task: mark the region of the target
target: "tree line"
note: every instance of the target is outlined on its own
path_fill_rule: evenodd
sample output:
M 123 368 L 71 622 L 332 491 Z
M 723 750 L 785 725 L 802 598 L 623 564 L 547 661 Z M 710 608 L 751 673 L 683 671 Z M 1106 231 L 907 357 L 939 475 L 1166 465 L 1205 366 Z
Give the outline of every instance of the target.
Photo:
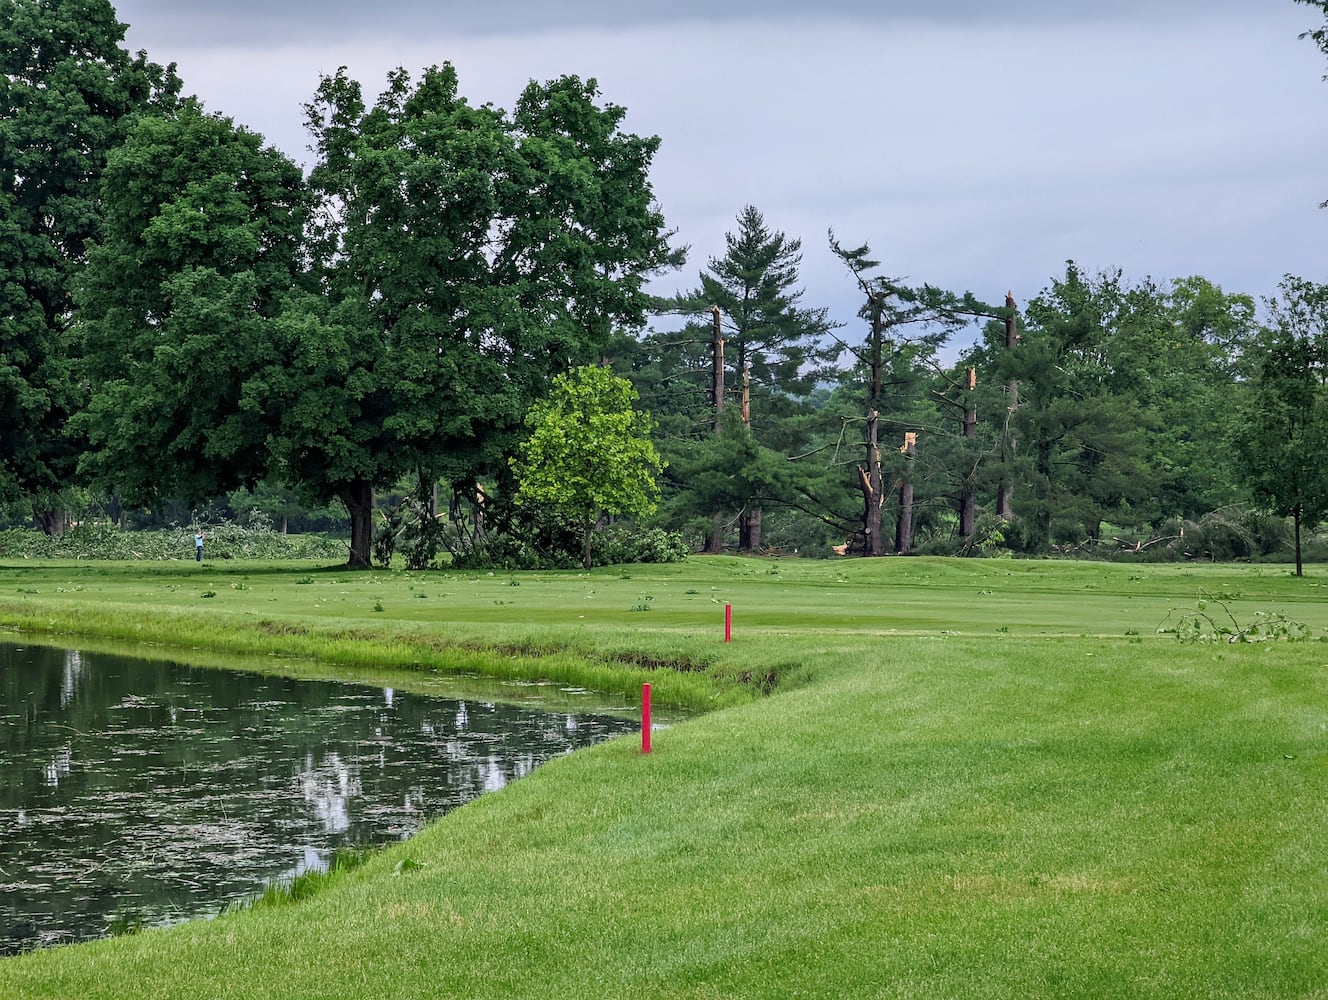
M 1303 526 L 1321 518 L 1328 487 L 1322 461 L 1327 300 L 1323 286 L 1289 276 L 1262 313 L 1251 296 L 1228 292 L 1202 277 L 1131 281 L 1119 269 L 1090 273 L 1074 262 L 1021 307 L 1010 292 L 996 303 L 926 285 L 910 287 L 883 274 L 868 246 L 846 247 L 830 234 L 830 245 L 861 294 L 857 323 L 834 329 L 822 310 L 803 308 L 795 270 L 801 245 L 766 227 L 759 211 L 748 206 L 739 216 L 724 257 L 711 260 L 700 287 L 672 304 L 693 319 L 680 333 L 653 334 L 633 347 L 627 366 L 669 437 L 664 444 L 674 517 L 689 517 L 698 536 L 721 525 L 737 548 L 760 547 L 748 518 L 778 509 L 782 545 L 800 537 L 834 538 L 836 550 L 871 555 L 920 551 L 974 553 L 1000 548 L 1033 554 L 1102 541 L 1108 529 L 1142 545 L 1183 538 L 1184 526 L 1239 503 L 1251 504 Z M 977 343 L 956 350 L 948 343 L 978 323 Z M 736 346 L 715 378 L 725 341 Z M 728 309 L 707 316 L 705 302 L 726 302 Z M 739 400 L 736 416 L 723 400 Z
M 869 247 L 827 238 L 862 306 L 855 321 L 838 325 L 800 289 L 801 245 L 747 205 L 694 287 L 663 298 L 650 291 L 686 262 L 655 201 L 648 173 L 660 140 L 624 131 L 625 111 L 576 76 L 526 86 L 510 111 L 466 101 L 453 66 L 392 72 L 374 101 L 343 69 L 321 79 L 304 111 L 316 161 L 307 173 L 249 129 L 187 97 L 175 69 L 123 51 L 124 29 L 105 0 L 0 0 L 0 412 L 7 414 L 0 454 L 0 501 L 28 503 L 45 531 L 59 532 L 75 489 L 94 489 L 114 509 L 201 503 L 237 490 L 348 512 L 351 565 L 371 564 L 378 495 L 390 489 L 413 498 L 417 538 L 445 524 L 454 554 L 506 535 L 590 557 L 590 529 L 613 515 L 680 532 L 702 551 L 1038 553 L 1127 531 L 1139 546 L 1181 537 L 1185 526 L 1241 502 L 1291 520 L 1299 568 L 1300 534 L 1328 510 L 1327 438 L 1328 290 L 1290 275 L 1265 309 L 1198 276 L 1132 282 L 1118 269 L 1091 273 L 1073 262 L 1024 303 L 891 278 Z M 629 428 L 652 447 L 595 437 L 603 426 Z M 586 457 L 604 456 L 572 476 L 538 464 Z M 578 379 L 575 372 L 608 367 L 631 384 Z M 378 526 L 391 556 L 400 508 Z M 583 443 L 567 446 L 574 413 L 585 415 Z M 976 343 L 955 349 L 957 335 L 978 329 Z

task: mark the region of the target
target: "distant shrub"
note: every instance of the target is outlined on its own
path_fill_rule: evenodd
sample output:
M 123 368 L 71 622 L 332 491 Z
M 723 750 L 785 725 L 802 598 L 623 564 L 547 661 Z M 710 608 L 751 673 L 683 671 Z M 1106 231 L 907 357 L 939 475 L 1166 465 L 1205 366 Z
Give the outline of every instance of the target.
M 452 566 L 461 569 L 502 569 L 507 570 L 574 569 L 581 566 L 581 552 L 568 547 L 540 547 L 530 540 L 499 531 L 490 531 L 463 550 L 454 552 Z M 603 566 L 630 563 L 669 563 L 684 560 L 691 551 L 681 534 L 656 528 L 637 528 L 626 525 L 613 525 L 592 534 L 592 566 Z
M 55 538 L 31 529 L 12 529 L 0 532 L 0 556 L 25 558 L 53 558 L 99 560 L 147 560 L 194 559 L 194 527 L 178 527 L 158 530 L 130 531 L 105 523 L 80 525 Z M 345 542 L 319 535 L 282 535 L 262 525 L 242 525 L 226 522 L 203 527 L 205 538 L 204 556 L 208 560 L 249 559 L 269 560 L 346 558 L 347 551 Z
M 591 542 L 592 565 L 614 565 L 628 563 L 670 563 L 682 561 L 688 556 L 690 550 L 682 534 L 658 528 L 641 528 L 619 525 L 613 525 L 593 534 Z
M 555 569 L 572 568 L 577 565 L 576 560 L 566 553 L 543 553 L 530 542 L 502 532 L 490 531 L 479 539 L 472 540 L 467 548 L 453 553 L 452 564 L 457 569 L 492 569 L 515 570 Z
M 936 537 L 916 545 L 912 553 L 919 556 L 957 556 L 965 553 L 965 544 L 963 540 L 953 537 Z

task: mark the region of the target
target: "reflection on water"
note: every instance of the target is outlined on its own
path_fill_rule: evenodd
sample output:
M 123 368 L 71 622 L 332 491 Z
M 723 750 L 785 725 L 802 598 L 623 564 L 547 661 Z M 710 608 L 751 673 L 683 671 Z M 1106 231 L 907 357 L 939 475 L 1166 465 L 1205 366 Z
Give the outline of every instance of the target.
M 99 654 L 0 644 L 0 955 L 57 942 L 103 937 L 111 927 L 169 923 L 217 912 L 227 901 L 251 896 L 270 880 L 325 866 L 334 850 L 404 838 L 441 813 L 526 774 L 544 760 L 636 728 L 630 719 L 560 713 L 496 703 L 429 698 L 387 689 L 285 679 Z

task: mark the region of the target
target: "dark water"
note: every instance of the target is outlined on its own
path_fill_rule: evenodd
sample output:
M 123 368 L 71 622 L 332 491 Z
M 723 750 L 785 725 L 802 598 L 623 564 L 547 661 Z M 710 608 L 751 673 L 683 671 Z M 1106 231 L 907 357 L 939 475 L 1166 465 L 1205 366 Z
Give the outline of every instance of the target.
M 54 943 L 104 937 L 118 927 L 165 924 L 218 912 L 226 902 L 250 897 L 271 881 L 326 866 L 334 850 L 406 838 L 433 817 L 519 777 L 551 758 L 637 728 L 632 719 L 563 713 L 474 700 L 445 700 L 352 685 L 293 680 L 78 651 L 0 644 L 0 955 Z

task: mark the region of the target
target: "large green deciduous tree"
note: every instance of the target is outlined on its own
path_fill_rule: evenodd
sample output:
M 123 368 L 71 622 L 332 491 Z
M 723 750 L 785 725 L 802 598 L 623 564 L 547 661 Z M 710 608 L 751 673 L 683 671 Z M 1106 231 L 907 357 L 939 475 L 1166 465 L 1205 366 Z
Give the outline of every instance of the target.
M 0 0 L 0 413 L 5 432 L 0 437 L 0 497 L 30 496 L 48 531 L 59 530 L 58 493 L 71 481 L 80 445 L 66 434 L 66 422 L 83 403 L 82 385 L 74 373 L 75 347 L 71 344 L 72 284 L 85 262 L 87 245 L 97 231 L 101 215 L 99 180 L 109 152 L 120 143 L 137 115 L 172 106 L 181 86 L 172 69 L 150 63 L 143 52 L 132 58 L 121 46 L 125 29 L 106 0 Z
M 1249 352 L 1244 364 L 1253 369 L 1253 378 L 1239 408 L 1231 437 L 1240 476 L 1259 504 L 1278 516 L 1293 518 L 1296 576 L 1302 575 L 1301 529 L 1318 524 L 1328 512 L 1328 389 L 1328 287 L 1290 276 L 1280 284 L 1281 296 L 1270 303 L 1271 323 Z
M 594 359 L 614 328 L 642 326 L 648 299 L 643 287 L 648 275 L 678 262 L 654 202 L 647 171 L 659 141 L 621 131 L 624 108 L 599 102 L 596 84 L 569 77 L 527 86 L 510 115 L 492 106 L 473 107 L 459 93 L 455 70 L 446 65 L 427 69 L 416 84 L 402 69 L 390 73 L 387 88 L 371 108 L 344 70 L 324 79 L 306 112 L 319 160 L 309 179 L 319 202 L 309 243 L 319 293 L 283 319 L 288 343 L 298 348 L 281 393 L 294 402 L 276 441 L 285 468 L 309 493 L 340 496 L 352 516 L 351 564 L 369 565 L 373 490 L 410 475 L 465 484 L 486 473 L 502 473 L 520 435 L 524 415 L 555 374 Z
M 92 397 L 81 422 L 94 446 L 82 462 L 85 470 L 135 503 L 149 503 L 166 495 L 197 502 L 258 481 L 269 468 L 268 441 L 289 401 L 273 393 L 274 377 L 289 365 L 275 323 L 299 275 L 306 200 L 299 168 L 256 135 L 187 101 L 174 115 L 143 119 L 109 158 L 104 177 L 105 217 L 101 242 L 92 248 L 79 291 L 79 321 Z
M 634 409 L 637 395 L 630 382 L 599 366 L 585 366 L 555 377 L 550 395 L 533 406 L 526 420 L 531 435 L 521 444 L 518 467 L 519 487 L 516 497 L 518 505 L 549 507 L 573 519 L 582 530 L 584 568 L 591 568 L 591 540 L 594 526 L 602 515 L 642 517 L 654 512 L 660 494 L 656 478 L 662 462 L 649 436 L 654 425 L 648 416 Z

